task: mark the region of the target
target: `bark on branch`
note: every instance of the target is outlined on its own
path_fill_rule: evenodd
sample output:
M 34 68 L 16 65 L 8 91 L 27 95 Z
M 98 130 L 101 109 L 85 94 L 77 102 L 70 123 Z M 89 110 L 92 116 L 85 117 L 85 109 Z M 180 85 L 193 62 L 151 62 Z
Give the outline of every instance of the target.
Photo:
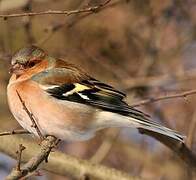
M 61 175 L 65 176 L 69 175 L 73 178 L 81 178 L 83 175 L 93 179 L 98 179 L 102 180 L 104 179 L 117 180 L 121 179 L 122 180 L 130 180 L 134 179 L 137 180 L 140 178 L 133 177 L 123 172 L 110 168 L 100 165 L 91 163 L 91 162 L 84 160 L 78 159 L 74 157 L 55 151 L 56 152 L 51 152 L 48 161 L 48 163 L 43 162 L 42 164 L 42 168 L 51 172 Z M 28 139 L 21 138 L 18 134 L 14 136 L 4 136 L 0 137 L 0 151 L 16 159 L 17 158 L 17 154 L 15 153 L 18 148 L 18 144 L 24 144 L 22 145 L 26 147 L 26 150 L 22 152 L 22 157 L 21 161 L 26 162 L 33 157 L 35 158 L 41 155 L 42 149 L 37 143 L 33 143 Z M 29 162 L 27 166 L 32 165 L 34 166 L 29 166 L 33 168 L 36 166 L 31 162 Z M 25 167 L 23 166 L 22 165 L 21 169 Z
M 21 160 L 22 162 L 21 156 L 22 150 L 20 154 L 19 162 L 16 168 L 12 170 L 10 174 L 7 176 L 6 180 L 17 180 L 23 177 L 24 177 L 30 173 L 31 173 L 37 169 L 40 164 L 44 161 L 47 161 L 49 155 L 53 147 L 55 147 L 57 139 L 56 138 L 52 136 L 49 136 L 43 140 L 41 144 L 41 146 L 39 152 L 35 153 L 35 155 L 25 164 L 21 167 L 20 166 Z M 22 143 L 20 143 L 23 148 L 23 149 L 27 146 L 22 145 Z M 27 152 L 30 148 L 32 147 L 28 147 Z

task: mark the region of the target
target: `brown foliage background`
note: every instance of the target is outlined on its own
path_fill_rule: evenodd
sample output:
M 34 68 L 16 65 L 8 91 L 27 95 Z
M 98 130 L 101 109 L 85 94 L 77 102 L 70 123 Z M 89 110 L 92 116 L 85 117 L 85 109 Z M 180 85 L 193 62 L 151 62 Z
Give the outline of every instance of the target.
M 67 17 L 63 15 L 50 15 L 29 17 L 11 18 L 6 20 L 0 19 L 0 130 L 11 130 L 20 127 L 9 112 L 6 97 L 6 87 L 9 79 L 8 68 L 10 55 L 20 48 L 32 43 L 38 45 L 49 52 L 50 54 L 64 59 L 80 66 L 96 78 L 110 84 L 127 93 L 127 100 L 130 105 L 143 99 L 178 93 L 189 90 L 195 89 L 196 66 L 196 62 L 194 58 L 196 54 L 195 32 L 196 18 L 196 4 L 194 0 L 183 1 L 179 0 L 112 0 L 107 6 L 99 12 L 93 13 L 89 15 L 81 14 L 72 15 Z M 76 143 L 63 143 L 61 147 L 61 151 L 86 159 L 92 159 L 97 162 L 128 172 L 132 175 L 142 177 L 148 179 L 160 179 L 173 180 L 196 179 L 170 150 L 153 139 L 139 134 L 134 129 L 122 129 L 120 130 L 112 129 L 99 132 L 95 138 L 86 142 Z M 196 139 L 195 135 L 196 117 L 195 105 L 196 101 L 195 95 L 184 98 L 179 98 L 151 103 L 138 108 L 151 115 L 154 120 L 159 122 L 186 135 L 188 146 L 194 151 L 196 151 Z M 19 0 L 21 1 L 13 0 L 11 4 L 9 0 L 0 0 L 0 14 L 5 14 L 25 12 L 35 12 L 49 10 L 70 10 L 99 4 L 101 0 L 69 0 L 65 1 L 61 0 Z M 0 155 L 0 179 L 9 172 L 15 163 L 7 157 Z M 43 171 L 44 179 L 65 179 L 65 177 L 58 177 Z M 102 147 L 100 155 L 97 150 Z

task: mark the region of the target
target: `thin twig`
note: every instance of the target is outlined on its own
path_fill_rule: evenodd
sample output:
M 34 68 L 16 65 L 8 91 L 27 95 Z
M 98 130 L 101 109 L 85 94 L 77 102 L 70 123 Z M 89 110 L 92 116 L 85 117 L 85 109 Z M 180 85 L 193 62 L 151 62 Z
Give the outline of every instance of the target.
M 19 144 L 19 150 L 16 152 L 18 156 L 17 161 L 16 169 L 17 171 L 21 171 L 21 161 L 22 151 L 26 149 L 25 148 L 22 144 Z
M 6 177 L 6 180 L 19 180 L 17 179 L 23 178 L 27 176 L 33 172 L 38 168 L 41 163 L 47 159 L 52 149 L 56 146 L 56 142 L 57 140 L 56 138 L 52 136 L 48 136 L 48 137 L 44 139 L 41 143 L 41 147 L 40 152 L 39 152 L 33 157 L 25 164 L 23 166 L 12 170 L 10 174 Z
M 20 130 L 14 130 L 10 131 L 0 132 L 0 136 L 10 135 L 21 134 L 30 134 L 30 132 L 27 132 L 29 131 L 22 129 L 18 129 Z
M 73 14 L 86 13 L 91 12 L 95 13 L 95 12 L 99 11 L 100 8 L 102 8 L 110 2 L 112 0 L 106 0 L 106 1 L 96 6 L 89 7 L 81 9 L 74 10 L 68 11 L 64 10 L 66 11 L 56 10 L 52 10 L 37 12 L 20 13 L 12 14 L 2 14 L 1 13 L 0 18 L 8 19 L 7 18 L 17 17 L 30 16 L 49 15 L 64 15 L 68 16 Z
M 196 94 L 196 90 L 191 90 L 187 91 L 184 91 L 186 92 L 171 95 L 158 97 L 151 98 L 137 102 L 138 103 L 134 103 L 130 106 L 132 107 L 135 107 L 148 104 L 149 103 L 153 103 L 158 101 L 171 99 L 176 98 L 184 98 L 190 95 Z
M 44 138 L 36 123 L 36 121 L 33 115 L 28 109 L 25 104 L 25 103 L 20 95 L 18 91 L 16 91 L 17 94 L 22 104 L 23 108 L 29 117 L 32 122 L 32 127 L 36 129 L 37 133 L 41 140 L 45 139 Z
M 191 69 L 193 70 L 186 71 L 182 74 L 177 73 L 171 74 L 167 74 L 152 76 L 134 77 L 133 78 L 125 79 L 123 80 L 124 86 L 124 91 L 127 92 L 127 93 L 132 91 L 134 89 L 132 88 L 147 87 L 162 87 L 166 85 L 171 84 L 173 85 L 179 83 L 190 80 L 195 80 L 196 76 L 196 69 Z

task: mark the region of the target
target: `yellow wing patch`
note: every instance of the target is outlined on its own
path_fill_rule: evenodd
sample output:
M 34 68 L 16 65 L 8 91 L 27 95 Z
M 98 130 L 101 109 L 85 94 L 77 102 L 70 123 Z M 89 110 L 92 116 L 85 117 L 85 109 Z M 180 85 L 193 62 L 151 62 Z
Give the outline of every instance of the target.
M 90 87 L 77 83 L 74 83 L 75 88 L 70 91 L 67 92 L 62 95 L 67 96 L 74 94 L 75 93 L 77 93 L 85 90 L 92 89 Z

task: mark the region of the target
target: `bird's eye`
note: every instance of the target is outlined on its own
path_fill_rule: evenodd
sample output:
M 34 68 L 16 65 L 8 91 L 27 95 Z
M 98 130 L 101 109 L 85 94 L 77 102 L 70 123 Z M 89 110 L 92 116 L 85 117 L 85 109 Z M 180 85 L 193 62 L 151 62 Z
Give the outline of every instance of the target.
M 35 66 L 36 63 L 32 61 L 33 62 L 29 62 L 28 65 L 30 68 L 34 66 Z

